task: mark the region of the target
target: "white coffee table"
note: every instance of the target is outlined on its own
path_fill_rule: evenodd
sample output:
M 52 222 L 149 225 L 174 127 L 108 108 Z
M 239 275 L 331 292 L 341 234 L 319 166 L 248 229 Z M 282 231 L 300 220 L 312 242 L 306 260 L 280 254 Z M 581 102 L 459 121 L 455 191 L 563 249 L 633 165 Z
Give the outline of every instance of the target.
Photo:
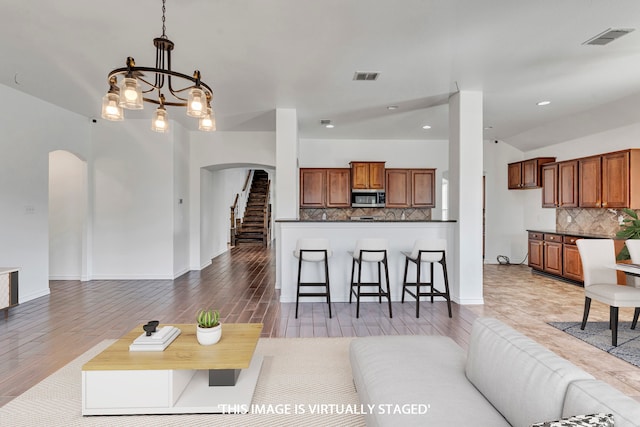
M 245 412 L 249 410 L 263 360 L 262 355 L 254 354 L 263 324 L 222 324 L 222 339 L 215 345 L 203 346 L 198 343 L 195 334 L 196 324 L 173 324 L 183 332 L 163 352 L 129 352 L 129 344 L 143 332 L 141 325 L 117 341 L 82 367 L 82 415 L 154 414 L 205 413 Z

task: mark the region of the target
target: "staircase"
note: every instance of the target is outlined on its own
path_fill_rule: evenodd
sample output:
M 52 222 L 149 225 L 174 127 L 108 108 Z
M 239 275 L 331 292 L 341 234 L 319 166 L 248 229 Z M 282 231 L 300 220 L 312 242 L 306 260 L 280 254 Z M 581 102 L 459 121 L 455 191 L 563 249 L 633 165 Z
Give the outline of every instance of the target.
M 252 182 L 249 195 L 242 222 L 236 231 L 235 242 L 235 246 L 267 246 L 270 239 L 270 220 L 269 185 L 268 174 L 263 170 L 254 170 Z

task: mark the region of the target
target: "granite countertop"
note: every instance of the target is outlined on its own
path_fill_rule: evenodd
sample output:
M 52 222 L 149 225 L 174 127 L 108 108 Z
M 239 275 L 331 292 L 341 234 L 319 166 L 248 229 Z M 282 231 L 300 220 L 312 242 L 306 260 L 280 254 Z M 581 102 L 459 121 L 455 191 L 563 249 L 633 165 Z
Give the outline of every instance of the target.
M 528 229 L 525 231 L 532 232 L 545 233 L 550 234 L 554 234 L 566 236 L 579 237 L 587 238 L 606 239 L 619 239 L 614 236 L 606 235 L 602 234 L 588 233 L 580 232 L 560 231 L 548 229 Z
M 307 223 L 360 223 L 364 222 L 369 223 L 373 222 L 378 223 L 454 223 L 458 221 L 454 220 L 398 220 L 376 219 L 345 220 L 310 220 L 288 219 L 276 219 L 275 222 L 284 222 Z

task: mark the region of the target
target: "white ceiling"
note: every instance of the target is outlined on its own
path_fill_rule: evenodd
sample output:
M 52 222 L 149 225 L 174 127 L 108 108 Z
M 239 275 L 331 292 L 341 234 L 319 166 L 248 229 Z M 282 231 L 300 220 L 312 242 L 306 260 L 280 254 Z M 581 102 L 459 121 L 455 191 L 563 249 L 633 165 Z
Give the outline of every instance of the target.
M 301 138 L 447 139 L 447 97 L 457 90 L 481 90 L 484 94 L 484 118 L 486 139 L 500 139 L 524 151 L 640 121 L 640 0 L 167 0 L 166 35 L 175 43 L 172 69 L 190 75 L 197 67 L 204 81 L 214 89 L 214 106 L 219 130 L 274 130 L 274 108 L 297 108 Z M 106 2 L 80 0 L 32 1 L 1 0 L 0 29 L 0 82 L 87 117 L 100 117 L 100 101 L 108 87 L 106 77 L 110 70 L 124 66 L 126 57 L 133 56 L 138 66 L 153 66 L 155 50 L 151 41 L 162 33 L 160 0 L 113 0 Z M 585 41 L 610 28 L 635 28 L 633 32 L 605 46 L 582 46 Z M 355 71 L 380 71 L 377 82 L 352 81 Z M 183 111 L 169 107 L 169 115 L 194 130 L 194 119 L 184 117 Z M 151 117 L 153 107 L 148 105 L 144 111 L 125 111 L 128 118 Z M 320 119 L 331 119 L 336 127 L 330 130 L 320 126 Z M 552 104 L 540 108 L 535 103 L 549 99 Z M 387 110 L 388 105 L 398 105 L 398 110 Z M 433 127 L 423 131 L 424 123 Z

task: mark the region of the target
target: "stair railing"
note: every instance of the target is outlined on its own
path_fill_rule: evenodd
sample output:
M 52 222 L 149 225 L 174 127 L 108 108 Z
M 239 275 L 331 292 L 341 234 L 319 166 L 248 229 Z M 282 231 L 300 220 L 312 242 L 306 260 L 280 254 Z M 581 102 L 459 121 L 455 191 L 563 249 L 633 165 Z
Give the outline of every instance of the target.
M 236 194 L 233 205 L 230 208 L 230 245 L 235 247 L 238 232 L 241 227 L 243 217 L 249 191 L 248 192 L 249 184 L 251 181 L 253 170 L 249 170 L 248 172 L 241 192 Z
M 263 244 L 266 248 L 270 241 L 271 221 L 271 215 L 270 192 L 270 179 L 267 182 L 266 190 L 265 203 L 263 207 Z

